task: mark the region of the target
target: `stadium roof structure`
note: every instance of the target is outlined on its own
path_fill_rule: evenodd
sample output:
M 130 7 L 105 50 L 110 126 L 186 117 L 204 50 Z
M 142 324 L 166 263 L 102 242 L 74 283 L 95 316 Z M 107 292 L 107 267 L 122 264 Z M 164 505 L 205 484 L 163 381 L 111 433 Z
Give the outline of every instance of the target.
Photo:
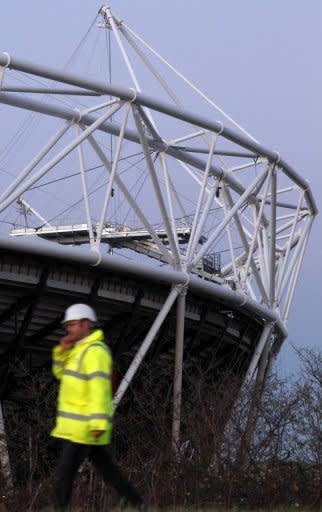
M 11 360 L 22 356 L 34 371 L 49 363 L 52 346 L 59 336 L 63 311 L 72 302 L 87 302 L 94 306 L 108 334 L 111 346 L 125 373 L 114 400 L 117 405 L 130 385 L 144 358 L 174 362 L 174 405 L 173 438 L 179 440 L 183 358 L 198 364 L 204 360 L 215 371 L 230 367 L 239 375 L 242 385 L 249 383 L 255 373 L 262 379 L 287 334 L 287 321 L 308 239 L 317 208 L 308 182 L 277 153 L 259 143 L 154 50 L 105 5 L 99 13 L 101 27 L 114 37 L 116 47 L 134 86 L 129 88 L 28 62 L 5 53 L 0 54 L 1 80 L 0 102 L 11 113 L 30 111 L 35 119 L 33 130 L 22 124 L 19 136 L 36 135 L 28 142 L 29 162 L 18 151 L 9 180 L 0 187 L 0 216 L 11 228 L 0 237 L 0 346 L 3 376 Z M 197 113 L 184 106 L 181 91 L 177 95 L 166 80 L 170 72 L 203 103 Z M 135 70 L 135 57 L 148 75 L 148 91 L 151 79 L 159 85 L 160 95 L 146 95 Z M 81 210 L 82 216 L 58 222 L 62 203 Z M 17 203 L 25 223 L 17 227 Z M 69 171 L 77 163 L 77 172 Z

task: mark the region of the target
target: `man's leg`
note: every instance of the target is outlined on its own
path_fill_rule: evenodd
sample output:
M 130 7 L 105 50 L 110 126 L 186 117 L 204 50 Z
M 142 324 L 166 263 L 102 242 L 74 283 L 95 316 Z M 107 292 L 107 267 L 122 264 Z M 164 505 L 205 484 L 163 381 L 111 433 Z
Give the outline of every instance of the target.
M 61 451 L 56 469 L 54 475 L 53 503 L 55 510 L 62 511 L 66 510 L 69 502 L 72 490 L 72 484 L 78 469 L 87 455 L 89 450 L 87 445 L 78 444 L 63 439 Z
M 111 484 L 117 491 L 121 497 L 125 498 L 126 502 L 136 507 L 143 506 L 144 503 L 141 496 L 114 462 L 110 450 L 107 446 L 93 446 L 90 452 L 90 457 L 106 483 Z

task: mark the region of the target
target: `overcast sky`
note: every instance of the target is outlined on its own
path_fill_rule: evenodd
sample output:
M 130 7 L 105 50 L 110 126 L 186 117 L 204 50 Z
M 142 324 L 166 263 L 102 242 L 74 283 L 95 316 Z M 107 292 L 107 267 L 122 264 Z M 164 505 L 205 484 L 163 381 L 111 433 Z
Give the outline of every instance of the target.
M 201 0 L 197 2 L 186 0 L 111 0 L 109 5 L 118 15 L 230 115 L 267 147 L 278 151 L 289 164 L 310 182 L 319 209 L 321 209 L 322 133 L 322 104 L 321 100 L 322 82 L 322 2 L 318 0 L 303 1 L 299 0 Z M 69 1 L 29 0 L 26 2 L 2 2 L 1 11 L 0 51 L 6 51 L 16 56 L 62 69 L 88 29 L 102 3 L 93 0 Z M 279 357 L 278 365 L 283 375 L 296 368 L 295 358 L 289 346 L 319 346 L 321 341 L 321 291 L 322 283 L 321 260 L 321 216 L 317 217 L 312 232 L 288 324 L 289 336 Z

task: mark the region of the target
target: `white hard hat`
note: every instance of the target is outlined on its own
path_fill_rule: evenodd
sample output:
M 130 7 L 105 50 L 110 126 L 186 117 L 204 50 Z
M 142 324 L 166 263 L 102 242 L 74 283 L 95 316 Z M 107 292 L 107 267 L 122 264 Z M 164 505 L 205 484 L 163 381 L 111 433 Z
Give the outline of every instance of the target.
M 66 309 L 63 321 L 62 322 L 63 324 L 69 321 L 85 319 L 87 319 L 93 322 L 97 322 L 97 317 L 95 311 L 89 306 L 85 304 L 74 304 Z

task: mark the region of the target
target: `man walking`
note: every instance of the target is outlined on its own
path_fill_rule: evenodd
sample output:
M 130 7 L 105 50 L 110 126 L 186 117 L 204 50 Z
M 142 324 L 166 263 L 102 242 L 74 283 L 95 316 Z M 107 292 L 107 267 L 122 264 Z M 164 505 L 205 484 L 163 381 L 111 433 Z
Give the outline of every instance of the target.
M 56 510 L 62 511 L 66 509 L 70 500 L 73 481 L 80 466 L 86 457 L 91 460 L 106 482 L 111 484 L 125 500 L 129 504 L 138 508 L 144 508 L 142 498 L 112 460 L 108 447 L 111 440 L 113 411 L 112 392 L 112 356 L 104 341 L 103 331 L 94 327 L 97 321 L 95 310 L 85 304 L 74 304 L 66 310 L 63 322 L 67 333 L 53 351 L 53 372 L 56 378 L 60 380 L 56 424 L 51 436 L 61 439 L 62 448 L 55 474 L 54 491 L 54 505 Z

